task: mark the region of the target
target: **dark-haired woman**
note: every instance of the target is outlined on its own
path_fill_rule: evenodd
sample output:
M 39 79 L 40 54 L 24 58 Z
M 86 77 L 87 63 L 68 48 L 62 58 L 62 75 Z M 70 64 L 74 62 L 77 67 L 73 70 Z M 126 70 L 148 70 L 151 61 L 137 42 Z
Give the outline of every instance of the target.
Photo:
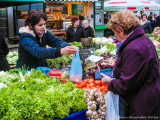
M 19 55 L 19 58 L 17 62 L 17 67 L 21 67 L 23 66 L 29 69 L 39 67 L 44 67 L 48 66 L 46 60 L 47 59 L 49 59 L 59 57 L 64 54 L 74 54 L 76 53 L 76 49 L 75 46 L 71 46 L 67 43 L 51 34 L 50 32 L 46 30 L 46 23 L 47 19 L 46 14 L 40 11 L 31 11 L 29 16 L 25 21 L 25 26 L 21 28 L 20 27 L 19 33 L 21 34 L 20 39 L 18 51 Z M 52 48 L 46 48 L 46 45 L 50 46 Z
M 148 21 L 147 16 L 148 15 L 144 14 L 143 13 L 142 18 L 140 21 L 140 24 L 143 28 L 145 33 L 152 33 L 152 29 L 150 21 Z
M 7 62 L 6 56 L 9 52 L 9 50 L 4 38 L 1 32 L 0 34 L 0 71 L 8 71 L 10 68 L 8 61 Z
M 80 22 L 78 17 L 74 17 L 70 20 L 72 21 L 72 26 L 69 27 L 66 33 L 67 37 L 66 40 L 67 38 L 67 42 L 80 42 L 81 40 L 81 38 L 86 38 L 87 36 L 83 27 L 82 26 L 81 24 L 80 26 Z

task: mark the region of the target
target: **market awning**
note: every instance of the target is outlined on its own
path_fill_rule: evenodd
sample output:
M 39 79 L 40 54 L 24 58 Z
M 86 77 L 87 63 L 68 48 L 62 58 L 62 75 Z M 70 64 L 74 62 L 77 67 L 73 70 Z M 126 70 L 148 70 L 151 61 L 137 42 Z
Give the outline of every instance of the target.
M 28 4 L 37 3 L 41 3 L 46 1 L 44 0 L 0 0 L 0 8 L 2 8 L 12 6 L 16 6 Z
M 94 2 L 99 0 L 46 0 L 47 2 L 56 1 L 65 1 L 78 2 Z
M 107 11 L 119 11 L 117 10 L 125 9 L 135 11 L 142 11 L 147 10 L 152 11 L 156 11 L 160 10 L 160 5 L 155 3 L 156 2 L 144 0 L 110 0 L 112 1 L 104 2 L 104 10 Z

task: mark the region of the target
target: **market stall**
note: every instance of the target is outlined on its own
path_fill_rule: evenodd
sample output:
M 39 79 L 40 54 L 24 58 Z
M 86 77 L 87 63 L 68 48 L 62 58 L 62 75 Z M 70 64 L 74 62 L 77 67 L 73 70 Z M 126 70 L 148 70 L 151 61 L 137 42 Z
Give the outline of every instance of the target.
M 27 4 L 40 3 L 45 1 L 43 0 L 0 0 L 0 8 L 8 7 L 13 6 L 18 6 Z
M 46 0 L 46 12 L 48 17 L 47 28 L 48 29 L 54 34 L 62 39 L 65 39 L 65 32 L 67 29 L 71 24 L 71 19 L 73 16 L 77 16 L 79 17 L 81 15 L 85 17 L 89 22 L 89 25 L 92 26 L 93 26 L 93 6 L 94 8 L 93 2 L 98 1 L 96 0 L 61 0 L 63 1 L 55 0 Z
M 135 11 L 142 11 L 146 10 L 151 11 L 156 11 L 160 10 L 160 5 L 154 2 L 155 1 L 141 0 L 133 0 L 135 1 L 127 0 L 112 0 L 110 1 L 104 2 L 104 10 L 107 11 L 117 11 L 123 9 Z
M 9 103 L 7 104 L 0 104 L 0 108 L 2 108 L 0 119 L 4 118 L 11 119 L 9 118 L 16 119 L 18 118 L 23 119 L 43 119 L 66 120 L 76 119 L 77 120 L 90 120 L 94 119 L 99 120 L 104 120 L 106 116 L 106 110 L 107 108 L 105 99 L 105 95 L 108 91 L 108 85 L 101 82 L 102 77 L 99 73 L 103 73 L 111 77 L 112 71 L 112 66 L 111 61 L 115 62 L 116 54 L 115 56 L 117 40 L 116 42 L 114 38 L 107 38 L 103 37 L 101 38 L 93 38 L 91 44 L 86 47 L 84 43 L 77 42 L 69 43 L 78 47 L 80 49 L 79 53 L 81 53 L 81 50 L 87 50 L 91 52 L 91 54 L 80 54 L 81 63 L 83 70 L 83 77 L 76 79 L 72 79 L 70 71 L 71 72 L 73 57 L 69 55 L 64 55 L 61 57 L 47 60 L 49 67 L 39 67 L 30 71 L 25 69 L 12 69 L 8 72 L 0 71 L 0 91 L 1 103 Z M 7 57 L 8 61 L 13 64 L 16 62 L 14 62 L 17 58 L 17 53 L 12 51 Z M 155 39 L 159 37 L 157 35 L 146 34 L 146 35 Z M 159 42 L 159 38 L 157 41 L 153 42 L 158 48 Z M 77 71 L 81 68 L 78 66 Z M 76 68 L 78 65 L 76 63 Z M 6 105 L 10 104 L 10 106 Z
M 61 57 L 53 59 L 48 59 L 49 68 L 44 67 L 40 67 L 35 70 L 34 68 L 30 71 L 25 68 L 19 69 L 12 69 L 8 72 L 0 71 L 0 88 L 1 102 L 8 102 L 11 106 L 7 110 L 7 104 L 0 104 L 0 106 L 3 110 L 1 114 L 0 119 L 6 118 L 8 119 L 12 118 L 13 119 L 21 118 L 19 119 L 37 119 L 39 118 L 44 119 L 48 118 L 58 120 L 63 118 L 65 120 L 69 120 L 73 119 L 82 120 L 98 119 L 103 120 L 105 119 L 105 114 L 106 108 L 104 95 L 108 91 L 107 89 L 108 85 L 102 83 L 100 74 L 99 70 L 104 73 L 108 74 L 110 76 L 112 72 L 111 66 L 107 66 L 107 60 L 114 60 L 116 56 L 111 54 L 116 48 L 112 38 L 94 38 L 91 44 L 87 45 L 87 47 L 79 42 L 69 43 L 72 45 L 76 45 L 81 50 L 87 49 L 92 52 L 92 56 L 88 54 L 85 58 L 80 55 L 82 61 L 83 71 L 83 81 L 81 75 L 80 81 L 76 79 L 76 81 L 69 79 L 71 75 L 70 72 L 71 67 L 72 57 L 68 55 L 64 55 Z M 15 64 L 18 57 L 16 52 L 10 52 L 7 58 L 10 64 Z M 92 57 L 93 57 L 99 60 L 92 61 Z M 12 109 L 12 116 L 9 110 Z M 107 52 L 107 54 L 104 53 Z
M 4 21 L 4 20 L 3 18 L 1 21 L 0 20 L 0 23 L 4 25 L 2 25 L 1 29 L 6 27 L 7 31 L 6 36 L 11 37 L 15 37 L 15 35 L 19 36 L 19 32 L 18 31 L 20 26 L 24 25 L 24 20 L 22 20 L 22 18 L 26 18 L 27 14 L 28 16 L 28 11 L 32 9 L 35 4 L 42 3 L 42 8 L 43 6 L 43 2 L 44 4 L 45 0 L 0 0 L 0 8 L 8 9 L 6 10 L 7 12 L 5 13 L 9 12 L 7 13 L 9 14 L 1 13 L 2 16 L 5 16 L 6 14 L 7 18 L 5 19 L 6 21 L 7 19 L 7 24 L 5 24 L 3 23 L 5 22 L 1 22 L 2 21 Z M 26 9 L 23 9 L 23 7 L 25 8 L 24 5 L 28 5 L 28 8 Z M 21 8 L 20 10 L 18 6 L 22 6 Z M 6 8 L 7 6 L 8 8 Z

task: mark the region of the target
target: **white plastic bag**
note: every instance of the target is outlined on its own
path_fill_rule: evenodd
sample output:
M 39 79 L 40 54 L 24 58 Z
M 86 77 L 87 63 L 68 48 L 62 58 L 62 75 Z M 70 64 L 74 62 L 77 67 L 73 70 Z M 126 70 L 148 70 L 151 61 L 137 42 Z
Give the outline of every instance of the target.
M 105 102 L 107 110 L 106 111 L 106 115 L 105 120 L 120 120 L 119 113 L 119 95 L 117 95 L 110 91 L 108 91 L 105 95 Z

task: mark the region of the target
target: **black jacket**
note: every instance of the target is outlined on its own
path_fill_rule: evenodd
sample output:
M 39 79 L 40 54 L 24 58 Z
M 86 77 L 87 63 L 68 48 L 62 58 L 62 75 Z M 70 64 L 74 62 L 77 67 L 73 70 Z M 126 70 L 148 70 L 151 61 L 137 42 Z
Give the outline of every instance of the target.
M 159 15 L 156 19 L 155 27 L 160 27 L 160 17 Z
M 152 29 L 151 24 L 152 23 L 148 22 L 146 23 L 142 26 L 144 30 L 145 33 L 152 33 Z
M 72 26 L 69 27 L 66 33 L 67 36 L 66 41 L 69 42 L 81 42 L 81 38 L 87 38 L 87 36 L 84 29 L 80 24 L 77 28 L 76 32 L 74 32 L 74 27 Z
M 1 32 L 0 34 L 0 71 L 8 71 L 10 69 L 9 64 L 6 58 L 6 56 L 9 52 L 9 50 L 4 38 Z
M 94 31 L 93 30 L 89 25 L 86 29 L 85 27 L 85 31 L 87 35 L 87 37 L 91 37 L 94 38 Z

